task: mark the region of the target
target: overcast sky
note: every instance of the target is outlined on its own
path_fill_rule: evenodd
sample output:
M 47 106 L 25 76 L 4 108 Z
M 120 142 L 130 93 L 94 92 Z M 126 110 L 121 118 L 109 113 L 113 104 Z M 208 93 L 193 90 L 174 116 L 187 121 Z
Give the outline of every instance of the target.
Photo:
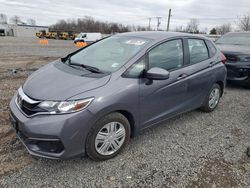
M 0 0 L 0 13 L 6 14 L 9 18 L 15 15 L 19 15 L 24 22 L 31 17 L 36 20 L 37 25 L 45 25 L 47 26 L 53 24 L 60 19 L 66 19 L 77 18 L 87 16 L 91 16 L 99 20 L 108 21 L 126 24 L 133 24 L 137 25 L 148 26 L 148 17 L 155 17 L 159 16 L 163 17 L 160 27 L 161 29 L 165 29 L 167 24 L 168 8 L 172 8 L 172 14 L 170 28 L 174 30 L 176 26 L 186 25 L 189 19 L 195 18 L 199 19 L 201 30 L 209 29 L 220 24 L 231 22 L 234 26 L 236 18 L 250 12 L 250 0 L 172 0 L 101 0 L 58 0 L 60 1 L 52 0 Z M 156 19 L 152 19 L 152 27 L 156 27 Z

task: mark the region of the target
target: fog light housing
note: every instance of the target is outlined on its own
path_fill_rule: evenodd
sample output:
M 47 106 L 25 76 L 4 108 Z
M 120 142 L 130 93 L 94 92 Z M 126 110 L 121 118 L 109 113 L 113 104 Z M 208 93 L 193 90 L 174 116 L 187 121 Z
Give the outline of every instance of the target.
M 40 150 L 41 151 L 53 153 L 61 153 L 64 149 L 64 147 L 61 141 L 44 141 L 40 140 L 42 141 L 37 141 L 36 144 L 37 146 Z

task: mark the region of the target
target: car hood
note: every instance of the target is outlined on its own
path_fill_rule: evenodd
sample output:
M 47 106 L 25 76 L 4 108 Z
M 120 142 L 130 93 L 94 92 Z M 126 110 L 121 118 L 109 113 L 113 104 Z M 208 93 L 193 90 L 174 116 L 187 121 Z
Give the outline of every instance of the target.
M 65 100 L 71 97 L 96 88 L 104 86 L 110 79 L 110 75 L 103 75 L 91 73 L 87 71 L 82 70 L 73 68 L 60 62 L 55 62 L 45 66 L 41 68 L 37 71 L 32 74 L 26 81 L 23 86 L 24 93 L 33 99 L 40 100 L 49 100 L 58 101 Z M 63 70 L 61 66 L 65 66 L 67 71 Z
M 217 46 L 223 53 L 228 54 L 228 53 L 231 54 L 250 54 L 250 46 L 246 46 L 234 45 L 225 45 L 217 44 Z

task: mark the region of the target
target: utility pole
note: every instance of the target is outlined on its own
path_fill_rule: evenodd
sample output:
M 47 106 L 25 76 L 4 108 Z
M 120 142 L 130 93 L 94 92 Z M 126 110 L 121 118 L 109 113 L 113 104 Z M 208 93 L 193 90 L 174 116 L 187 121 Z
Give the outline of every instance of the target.
M 157 32 L 159 29 L 159 27 L 161 23 L 160 20 L 162 17 L 156 17 L 157 19 Z
M 148 18 L 149 22 L 149 27 L 148 25 L 149 32 L 151 29 L 151 19 L 153 18 L 150 17 Z
M 167 31 L 169 31 L 170 22 L 171 14 L 171 9 L 169 9 L 168 22 L 167 27 Z

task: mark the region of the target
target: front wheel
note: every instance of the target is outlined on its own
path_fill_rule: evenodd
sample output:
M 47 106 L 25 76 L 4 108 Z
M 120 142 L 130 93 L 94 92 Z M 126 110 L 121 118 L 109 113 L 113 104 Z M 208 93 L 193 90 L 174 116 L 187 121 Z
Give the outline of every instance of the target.
M 202 111 L 207 112 L 211 112 L 217 107 L 221 97 L 221 88 L 218 84 L 214 84 L 210 90 L 208 95 L 205 100 L 204 106 L 202 107 L 201 108 Z
M 88 135 L 86 143 L 86 151 L 88 156 L 92 159 L 97 161 L 106 160 L 112 158 L 118 154 L 126 144 L 128 141 L 130 137 L 130 125 L 126 117 L 119 113 L 112 113 L 100 119 L 93 127 Z

